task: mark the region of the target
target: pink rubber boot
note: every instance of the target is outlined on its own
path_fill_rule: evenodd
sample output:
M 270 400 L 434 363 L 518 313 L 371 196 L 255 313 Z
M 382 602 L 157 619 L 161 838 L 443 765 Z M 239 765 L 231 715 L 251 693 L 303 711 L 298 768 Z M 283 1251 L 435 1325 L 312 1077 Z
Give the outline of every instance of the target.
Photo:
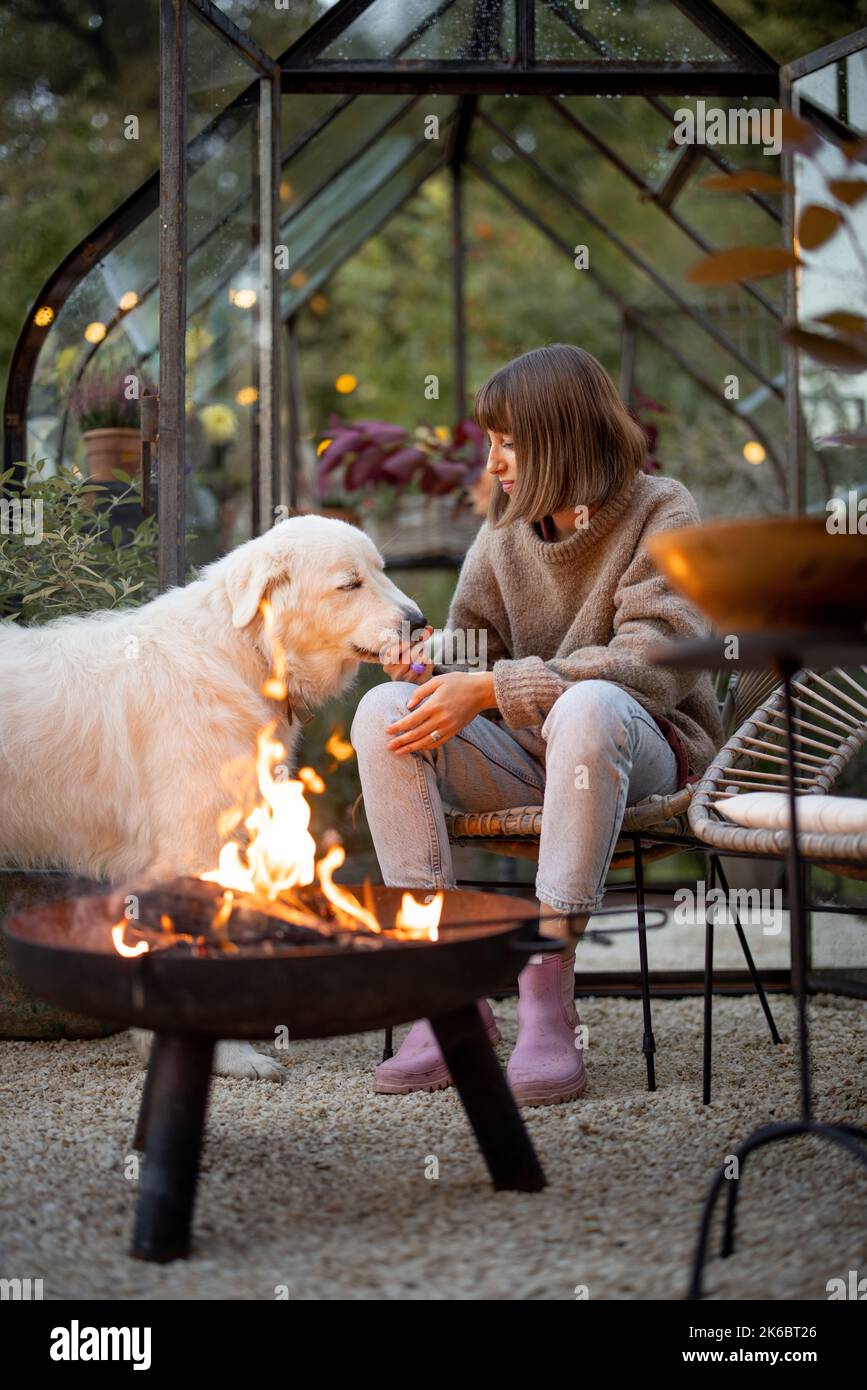
M 430 1023 L 425 1019 L 415 1022 L 395 1055 L 378 1066 L 375 1073 L 374 1092 L 384 1094 L 406 1094 L 416 1091 L 435 1091 L 452 1086 L 452 1079 Z M 501 1038 L 488 1001 L 479 999 L 477 1005 L 491 1043 L 496 1044 Z
M 528 964 L 519 976 L 518 1041 L 507 1066 L 507 1076 L 517 1105 L 538 1106 L 560 1103 L 575 1099 L 583 1093 L 587 1081 L 579 1031 L 580 1021 L 574 1003 L 574 952 L 566 961 L 558 955 L 546 955 L 537 963 Z

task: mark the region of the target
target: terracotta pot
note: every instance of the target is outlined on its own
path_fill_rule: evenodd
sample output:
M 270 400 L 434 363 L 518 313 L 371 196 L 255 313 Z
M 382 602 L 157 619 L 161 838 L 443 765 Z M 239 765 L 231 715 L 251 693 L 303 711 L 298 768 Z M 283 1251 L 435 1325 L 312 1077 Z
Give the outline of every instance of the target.
M 135 478 L 140 472 L 140 461 L 141 437 L 139 429 L 124 427 L 115 427 L 86 431 L 83 436 L 85 444 L 89 477 L 98 482 L 115 482 L 115 470 L 119 470 Z

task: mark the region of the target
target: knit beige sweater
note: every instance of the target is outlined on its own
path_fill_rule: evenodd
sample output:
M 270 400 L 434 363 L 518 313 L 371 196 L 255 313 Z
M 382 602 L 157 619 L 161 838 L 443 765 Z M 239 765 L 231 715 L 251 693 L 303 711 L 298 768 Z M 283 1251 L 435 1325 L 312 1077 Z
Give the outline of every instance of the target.
M 686 601 L 672 592 L 642 549 L 644 539 L 654 532 L 699 522 L 699 514 L 691 494 L 677 480 L 641 474 L 623 491 L 607 499 L 584 528 L 562 541 L 544 541 L 527 521 L 493 530 L 485 522 L 465 558 L 446 624 L 451 630 L 486 630 L 487 668 L 492 669 L 498 714 L 523 746 L 540 758 L 545 757 L 540 728 L 557 697 L 575 681 L 597 679 L 612 681 L 634 696 L 651 715 L 670 721 L 686 748 L 691 772 L 703 772 L 724 739 L 716 700 L 708 674 L 650 665 L 643 656 L 648 647 L 666 638 L 706 636 L 708 626 Z

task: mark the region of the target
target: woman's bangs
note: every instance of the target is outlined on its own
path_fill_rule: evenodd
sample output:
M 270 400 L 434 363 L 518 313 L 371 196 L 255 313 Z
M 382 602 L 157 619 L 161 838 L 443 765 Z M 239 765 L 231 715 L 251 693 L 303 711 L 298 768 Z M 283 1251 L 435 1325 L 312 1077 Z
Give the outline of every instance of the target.
M 474 404 L 474 417 L 477 424 L 486 431 L 501 434 L 508 434 L 511 429 L 507 399 L 506 372 L 504 368 L 492 376 L 477 393 Z

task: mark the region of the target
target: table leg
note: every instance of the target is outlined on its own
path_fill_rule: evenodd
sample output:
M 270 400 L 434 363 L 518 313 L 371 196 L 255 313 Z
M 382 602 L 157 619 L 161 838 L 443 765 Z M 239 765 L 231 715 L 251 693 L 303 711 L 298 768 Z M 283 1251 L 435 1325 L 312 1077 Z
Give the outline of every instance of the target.
M 477 1007 L 472 1004 L 429 1019 L 434 1031 L 495 1186 L 499 1190 L 538 1192 L 546 1186 L 545 1176 L 507 1082 L 487 1035 Z
M 143 1103 L 146 1132 L 143 1136 L 145 1153 L 132 1247 L 132 1256 L 157 1263 L 188 1256 L 194 1203 L 214 1047 L 212 1039 L 177 1034 L 156 1034 L 153 1042 Z

